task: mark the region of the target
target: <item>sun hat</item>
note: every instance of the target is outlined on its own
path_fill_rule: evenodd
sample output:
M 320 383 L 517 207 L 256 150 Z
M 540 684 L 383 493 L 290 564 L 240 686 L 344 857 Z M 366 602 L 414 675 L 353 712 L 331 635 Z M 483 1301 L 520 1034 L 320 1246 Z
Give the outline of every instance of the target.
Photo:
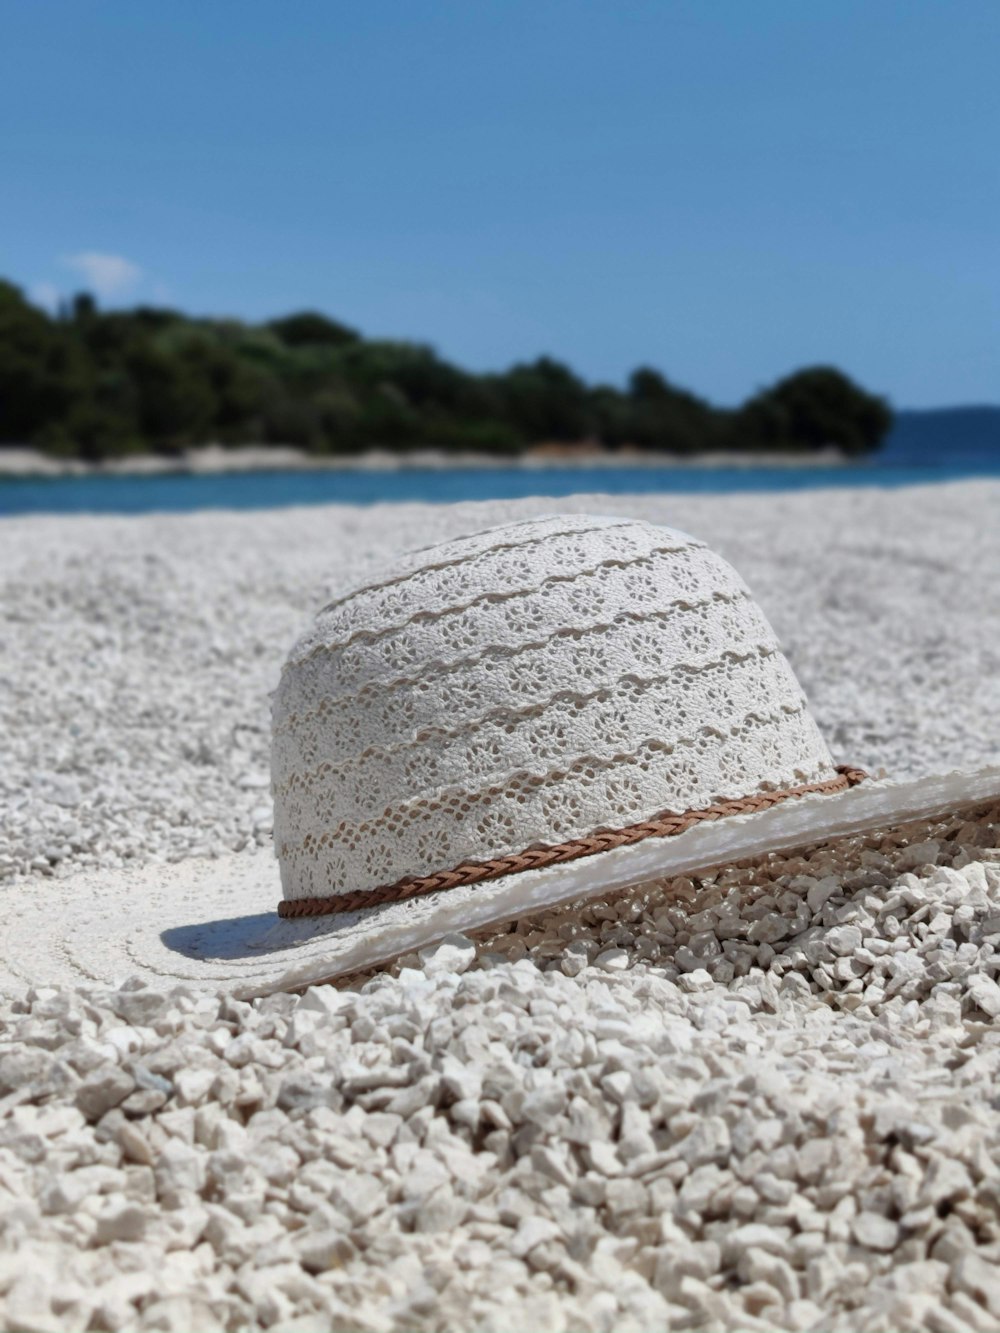
M 5 984 L 144 981 L 201 983 L 249 995 L 296 988 L 374 966 L 457 931 L 476 931 L 568 902 L 973 805 L 1000 795 L 1000 768 L 888 783 L 834 762 L 771 628 L 739 575 L 704 543 L 679 531 L 619 517 L 558 515 L 518 522 L 416 551 L 325 607 L 290 653 L 272 702 L 273 850 L 186 862 L 83 874 L 5 891 L 1 930 Z

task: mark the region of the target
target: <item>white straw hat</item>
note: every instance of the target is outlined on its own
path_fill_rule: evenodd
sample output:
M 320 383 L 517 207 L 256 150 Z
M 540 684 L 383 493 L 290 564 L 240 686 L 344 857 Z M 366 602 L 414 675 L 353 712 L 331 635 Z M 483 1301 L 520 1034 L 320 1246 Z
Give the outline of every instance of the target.
M 273 701 L 272 780 L 276 866 L 270 852 L 83 875 L 5 891 L 2 936 L 8 983 L 115 982 L 127 977 L 207 983 L 247 995 L 300 986 L 372 966 L 455 931 L 480 929 L 544 907 L 974 804 L 1000 795 L 1000 768 L 936 776 L 908 783 L 876 782 L 834 763 L 772 631 L 736 572 L 702 543 L 681 532 L 621 518 L 564 515 L 516 523 L 419 551 L 323 610 L 289 656 Z

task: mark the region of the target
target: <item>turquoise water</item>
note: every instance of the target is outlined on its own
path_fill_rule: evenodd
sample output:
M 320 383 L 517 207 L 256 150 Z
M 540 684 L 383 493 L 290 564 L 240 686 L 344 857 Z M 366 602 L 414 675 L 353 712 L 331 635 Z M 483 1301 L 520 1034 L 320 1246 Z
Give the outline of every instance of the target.
M 189 511 L 216 508 L 251 510 L 283 506 L 334 503 L 361 504 L 408 501 L 435 502 L 566 495 L 576 493 L 709 493 L 799 490 L 835 486 L 897 486 L 985 476 L 1000 477 L 1000 462 L 995 457 L 936 466 L 885 462 L 839 468 L 671 469 L 625 467 L 521 469 L 508 467 L 372 472 L 254 472 L 231 475 L 115 476 L 0 481 L 0 515 L 93 513 L 124 514 Z

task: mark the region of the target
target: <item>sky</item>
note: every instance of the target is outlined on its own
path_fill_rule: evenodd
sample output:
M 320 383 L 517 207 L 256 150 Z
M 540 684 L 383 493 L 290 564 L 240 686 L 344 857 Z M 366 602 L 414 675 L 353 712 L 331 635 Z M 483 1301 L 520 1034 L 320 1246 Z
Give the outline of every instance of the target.
M 834 364 L 900 408 L 1000 402 L 1000 5 L 991 0 L 413 0 L 169 0 L 6 0 L 0 63 L 0 273 L 44 305 L 86 288 L 106 307 L 143 303 L 258 320 L 304 308 L 318 309 L 372 336 L 418 339 L 473 371 L 553 354 L 590 380 L 621 384 L 636 365 L 654 365 L 676 383 L 726 406 L 806 364 Z

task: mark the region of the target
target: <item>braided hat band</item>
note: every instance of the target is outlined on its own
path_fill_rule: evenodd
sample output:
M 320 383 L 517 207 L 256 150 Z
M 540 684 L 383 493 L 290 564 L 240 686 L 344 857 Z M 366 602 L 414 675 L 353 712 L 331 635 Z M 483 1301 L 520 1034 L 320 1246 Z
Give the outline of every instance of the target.
M 648 820 L 617 830 L 606 830 L 558 844 L 530 848 L 518 853 L 483 861 L 466 861 L 450 870 L 422 876 L 408 876 L 373 889 L 328 896 L 283 900 L 278 907 L 278 916 L 285 918 L 311 917 L 357 911 L 462 886 L 470 886 L 512 874 L 569 862 L 648 839 L 677 836 L 699 823 L 713 821 L 735 815 L 760 812 L 787 800 L 813 794 L 828 794 L 846 790 L 867 779 L 864 769 L 840 764 L 835 778 L 791 788 L 723 801 L 702 809 L 677 813 L 665 811 Z

